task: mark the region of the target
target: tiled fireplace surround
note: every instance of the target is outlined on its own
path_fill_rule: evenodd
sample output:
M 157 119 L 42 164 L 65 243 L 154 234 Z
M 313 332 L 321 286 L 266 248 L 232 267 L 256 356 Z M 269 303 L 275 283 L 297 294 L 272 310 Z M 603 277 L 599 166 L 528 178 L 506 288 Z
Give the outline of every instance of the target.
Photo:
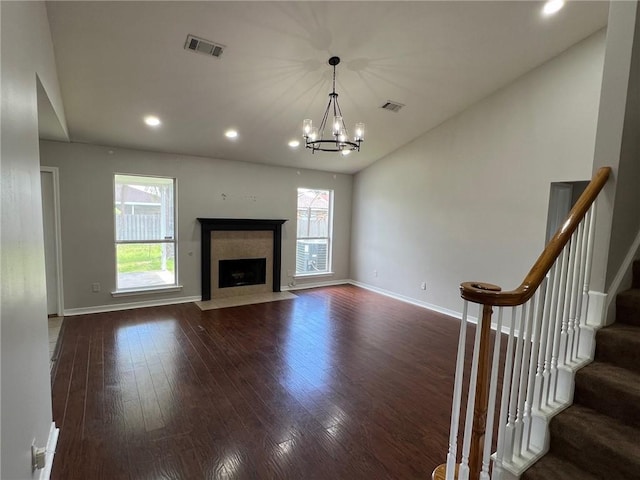
M 277 219 L 236 219 L 214 218 L 197 218 L 201 225 L 201 273 L 202 301 L 237 296 L 280 291 L 281 267 L 281 232 L 282 224 L 287 220 Z M 266 258 L 266 284 L 223 288 L 218 288 L 219 259 Z

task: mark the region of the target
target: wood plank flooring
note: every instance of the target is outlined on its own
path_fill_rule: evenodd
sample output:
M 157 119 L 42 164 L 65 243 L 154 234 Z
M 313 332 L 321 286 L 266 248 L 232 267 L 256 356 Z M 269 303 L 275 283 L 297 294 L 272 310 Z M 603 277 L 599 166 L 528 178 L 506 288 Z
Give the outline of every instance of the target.
M 66 318 L 58 361 L 53 378 L 53 419 L 61 430 L 52 473 L 53 480 L 133 479 L 394 479 L 429 478 L 434 467 L 445 460 L 459 321 L 355 287 L 348 285 L 296 292 L 297 299 L 218 310 L 200 311 L 193 303 Z

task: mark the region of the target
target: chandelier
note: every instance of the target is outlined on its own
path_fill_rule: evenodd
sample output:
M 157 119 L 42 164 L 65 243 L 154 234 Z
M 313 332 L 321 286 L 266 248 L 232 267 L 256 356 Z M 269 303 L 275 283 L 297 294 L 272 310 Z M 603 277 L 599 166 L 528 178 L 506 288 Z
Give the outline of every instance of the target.
M 336 75 L 336 67 L 340 62 L 340 58 L 335 56 L 329 59 L 328 62 L 333 68 L 333 86 L 332 91 L 329 95 L 329 101 L 319 127 L 314 127 L 311 119 L 305 119 L 303 122 L 303 137 L 305 140 L 306 148 L 311 149 L 313 154 L 317 151 L 334 152 L 341 152 L 344 156 L 355 150 L 360 152 L 360 146 L 364 138 L 364 123 L 356 123 L 355 126 L 353 139 L 349 138 L 338 101 L 338 95 L 335 91 Z M 326 134 L 325 131 L 330 114 L 332 118 L 330 129 L 330 134 Z

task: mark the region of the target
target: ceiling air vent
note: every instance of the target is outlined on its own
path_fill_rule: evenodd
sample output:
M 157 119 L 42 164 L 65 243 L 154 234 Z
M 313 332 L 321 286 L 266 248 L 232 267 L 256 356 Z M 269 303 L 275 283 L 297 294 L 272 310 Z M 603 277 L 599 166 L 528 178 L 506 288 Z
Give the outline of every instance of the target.
M 405 105 L 398 102 L 390 101 L 388 101 L 382 105 L 381 108 L 387 110 L 394 112 L 398 112 L 401 108 L 405 106 Z
M 217 44 L 211 41 L 196 37 L 192 35 L 188 35 L 186 41 L 184 48 L 191 51 L 208 55 L 216 57 L 220 57 L 224 50 L 225 46 L 220 44 Z

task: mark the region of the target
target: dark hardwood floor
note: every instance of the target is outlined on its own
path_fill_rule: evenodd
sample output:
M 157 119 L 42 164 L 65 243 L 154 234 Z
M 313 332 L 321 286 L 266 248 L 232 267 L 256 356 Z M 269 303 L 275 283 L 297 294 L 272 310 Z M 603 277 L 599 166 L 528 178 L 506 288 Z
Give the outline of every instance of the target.
M 132 479 L 382 479 L 429 478 L 434 467 L 445 460 L 459 321 L 349 285 L 295 292 L 297 299 L 202 312 L 193 303 L 66 318 L 59 357 L 53 379 L 53 419 L 61 430 L 51 477 L 55 480 Z

